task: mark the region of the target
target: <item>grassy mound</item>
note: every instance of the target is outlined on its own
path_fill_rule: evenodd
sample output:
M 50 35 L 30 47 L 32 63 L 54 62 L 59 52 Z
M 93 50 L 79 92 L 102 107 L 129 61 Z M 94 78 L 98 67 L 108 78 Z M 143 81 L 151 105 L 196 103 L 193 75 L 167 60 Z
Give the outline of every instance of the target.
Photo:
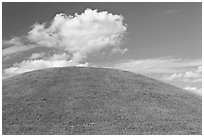
M 2 91 L 3 98 L 2 107 L 2 133 L 5 134 L 96 134 L 182 134 L 202 134 L 202 101 L 200 96 L 191 93 L 172 86 L 138 74 L 113 69 L 89 68 L 68 67 L 66 68 L 56 68 L 39 70 L 22 74 L 3 80 Z

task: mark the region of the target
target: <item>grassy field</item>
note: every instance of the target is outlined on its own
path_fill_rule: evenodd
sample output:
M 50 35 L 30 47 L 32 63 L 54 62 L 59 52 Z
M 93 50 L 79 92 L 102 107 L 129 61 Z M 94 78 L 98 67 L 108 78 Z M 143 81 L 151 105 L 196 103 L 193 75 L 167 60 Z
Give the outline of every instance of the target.
M 80 134 L 87 135 L 91 134 L 100 135 L 107 134 L 111 135 L 124 134 L 147 134 L 202 134 L 202 97 L 175 87 L 138 74 L 113 69 L 89 68 L 68 67 L 66 68 L 56 68 L 39 70 L 19 75 L 3 80 L 2 89 L 3 100 L 2 105 L 2 134 L 18 134 Z

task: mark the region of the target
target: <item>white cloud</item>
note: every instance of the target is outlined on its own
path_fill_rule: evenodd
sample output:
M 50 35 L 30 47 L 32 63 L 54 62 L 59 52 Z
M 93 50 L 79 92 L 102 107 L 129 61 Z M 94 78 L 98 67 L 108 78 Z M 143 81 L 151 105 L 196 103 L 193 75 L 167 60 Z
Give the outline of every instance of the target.
M 48 60 L 71 60 L 69 58 L 71 57 L 65 53 L 61 54 L 53 54 L 53 56 L 49 57 Z
M 193 67 L 198 66 L 200 66 L 202 63 L 203 62 L 199 59 L 177 59 L 168 57 L 165 57 L 161 58 L 146 59 L 138 60 L 124 60 L 119 62 L 114 65 L 111 66 L 114 68 L 130 71 L 132 72 L 145 74 L 154 73 L 162 74 L 169 73 L 181 72 L 189 70 Z
M 198 89 L 200 88 L 188 86 L 183 89 L 199 94 L 202 94 L 202 88 Z
M 5 56 L 19 52 L 25 51 L 35 48 L 32 46 L 12 46 L 7 48 L 6 48 L 2 50 L 2 55 Z
M 164 81 L 175 86 L 177 86 L 181 88 L 186 87 L 187 90 L 201 91 L 201 89 L 194 89 L 198 86 L 201 86 L 202 78 L 202 60 L 200 59 L 183 59 L 168 57 L 162 57 L 160 58 L 147 59 L 135 60 L 123 60 L 114 64 L 110 64 L 105 66 L 128 71 L 129 71 L 137 73 L 140 73 L 149 77 L 151 77 L 157 79 L 161 81 Z M 195 88 L 188 88 L 189 84 L 190 85 Z
M 111 52 L 112 54 L 119 53 L 123 54 L 129 50 L 127 48 L 123 49 L 122 49 L 118 47 L 114 48 L 113 48 Z
M 39 52 L 41 53 L 34 53 L 28 58 L 32 60 L 32 59 L 36 59 L 44 57 L 45 52 L 44 54 L 44 52 Z
M 31 41 L 35 43 L 39 46 L 43 46 L 50 47 L 66 51 L 72 55 L 72 60 L 78 62 L 83 60 L 89 54 L 96 51 L 99 51 L 106 48 L 106 47 L 110 47 L 117 50 L 122 52 L 123 50 L 119 48 L 121 38 L 122 38 L 126 30 L 126 26 L 123 22 L 123 17 L 120 15 L 114 15 L 105 11 L 99 12 L 97 10 L 87 9 L 81 15 L 75 14 L 75 16 L 68 16 L 64 14 L 57 14 L 54 18 L 49 27 L 45 28 L 45 23 L 33 25 L 32 30 L 28 32 L 27 38 Z
M 85 64 L 75 62 L 71 60 L 66 61 L 66 54 L 63 54 L 59 55 L 55 54 L 52 56 L 44 59 L 32 60 L 27 60 L 20 62 L 22 63 L 17 63 L 13 65 L 14 66 L 3 70 L 3 78 L 11 77 L 12 76 L 26 72 L 27 72 L 40 69 L 49 68 L 58 67 L 75 66 L 88 66 L 88 63 L 83 63 Z
M 15 37 L 9 40 L 3 40 L 3 48 L 7 47 L 11 45 L 17 45 L 22 46 L 23 44 L 22 43 L 22 39 L 19 37 Z
M 202 82 L 202 66 L 199 66 L 197 69 L 190 71 L 183 72 L 170 74 L 166 74 L 163 78 L 164 80 L 169 81 L 175 80 L 179 81 L 192 82 Z
M 20 38 L 21 37 L 15 37 L 10 40 L 3 40 L 2 45 L 2 55 L 4 56 L 8 56 L 8 55 L 20 52 L 29 50 L 35 48 L 35 46 L 31 44 L 27 44 L 27 45 L 23 43 L 25 42 L 24 37 Z

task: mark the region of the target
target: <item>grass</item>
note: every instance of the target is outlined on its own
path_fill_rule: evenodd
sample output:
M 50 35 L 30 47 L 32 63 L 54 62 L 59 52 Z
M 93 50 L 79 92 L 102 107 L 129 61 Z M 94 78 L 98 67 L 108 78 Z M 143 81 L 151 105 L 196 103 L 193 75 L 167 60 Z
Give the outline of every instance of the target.
M 113 69 L 89 68 L 68 67 L 66 68 L 56 68 L 39 70 L 22 74 L 3 80 L 2 91 L 3 98 L 2 107 L 2 133 L 11 135 L 22 134 L 66 134 L 101 135 L 110 134 L 108 135 L 127 134 L 125 135 L 133 134 L 138 135 L 147 134 L 202 134 L 202 101 L 200 96 L 194 94 L 175 87 L 138 74 Z

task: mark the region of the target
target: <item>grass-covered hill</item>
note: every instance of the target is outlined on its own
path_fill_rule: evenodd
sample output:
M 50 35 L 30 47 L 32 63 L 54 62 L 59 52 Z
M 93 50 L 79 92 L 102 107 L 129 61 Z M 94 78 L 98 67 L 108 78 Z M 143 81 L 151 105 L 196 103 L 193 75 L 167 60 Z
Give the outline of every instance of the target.
M 111 69 L 97 68 L 91 68 L 68 67 L 64 68 L 56 68 L 39 70 L 22 74 L 6 79 L 2 81 L 2 134 L 81 134 L 85 135 L 92 134 L 107 134 L 111 135 L 118 134 L 201 134 L 202 124 L 202 101 L 200 96 L 164 83 L 146 77 L 141 75 L 125 71 Z

